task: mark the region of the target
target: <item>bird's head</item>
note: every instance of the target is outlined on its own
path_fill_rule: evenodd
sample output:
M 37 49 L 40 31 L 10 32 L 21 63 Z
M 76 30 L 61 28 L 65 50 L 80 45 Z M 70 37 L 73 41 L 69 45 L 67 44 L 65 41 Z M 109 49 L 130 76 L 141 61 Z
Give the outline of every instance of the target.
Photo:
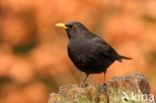
M 69 38 L 73 38 L 79 36 L 81 36 L 85 34 L 85 32 L 89 31 L 88 30 L 82 23 L 78 22 L 71 22 L 67 23 L 63 24 L 65 23 L 58 23 L 54 26 L 65 29 L 67 33 Z

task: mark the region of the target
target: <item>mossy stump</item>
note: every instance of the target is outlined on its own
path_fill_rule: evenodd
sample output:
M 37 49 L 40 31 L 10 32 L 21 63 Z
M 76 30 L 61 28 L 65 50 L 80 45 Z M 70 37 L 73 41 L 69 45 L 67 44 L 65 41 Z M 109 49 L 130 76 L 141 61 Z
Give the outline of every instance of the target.
M 74 84 L 63 86 L 60 87 L 58 93 L 52 93 L 50 94 L 48 103 L 155 103 L 154 98 L 154 97 L 150 92 L 150 87 L 148 82 L 143 75 L 135 73 L 130 75 L 122 77 L 115 77 L 111 80 L 102 85 L 98 86 L 90 85 L 92 84 L 87 84 L 86 87 L 79 87 L 78 85 Z

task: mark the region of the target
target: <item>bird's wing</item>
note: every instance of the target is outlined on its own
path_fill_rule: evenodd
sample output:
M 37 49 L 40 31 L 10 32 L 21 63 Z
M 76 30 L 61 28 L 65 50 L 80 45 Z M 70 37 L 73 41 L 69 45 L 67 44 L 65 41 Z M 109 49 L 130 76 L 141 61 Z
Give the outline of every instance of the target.
M 114 60 L 118 59 L 118 53 L 106 42 L 101 38 L 97 37 L 98 38 L 94 38 L 93 40 L 95 44 L 95 48 L 98 49 L 99 54 L 110 59 L 110 60 Z

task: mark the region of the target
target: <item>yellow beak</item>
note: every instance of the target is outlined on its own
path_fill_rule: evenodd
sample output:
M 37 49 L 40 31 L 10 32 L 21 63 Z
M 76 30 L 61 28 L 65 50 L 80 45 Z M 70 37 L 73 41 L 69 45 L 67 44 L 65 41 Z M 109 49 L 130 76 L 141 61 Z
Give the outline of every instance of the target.
M 55 25 L 55 26 L 60 28 L 67 29 L 69 28 L 63 23 L 58 23 L 56 24 Z

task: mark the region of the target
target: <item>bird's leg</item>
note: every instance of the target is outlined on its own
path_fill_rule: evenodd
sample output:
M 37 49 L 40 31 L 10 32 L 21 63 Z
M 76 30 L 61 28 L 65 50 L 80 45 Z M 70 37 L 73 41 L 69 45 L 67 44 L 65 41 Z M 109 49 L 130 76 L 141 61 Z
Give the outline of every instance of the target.
M 85 83 L 89 75 L 89 73 L 86 73 L 86 75 L 85 79 L 84 79 L 82 84 L 81 87 L 85 87 Z

